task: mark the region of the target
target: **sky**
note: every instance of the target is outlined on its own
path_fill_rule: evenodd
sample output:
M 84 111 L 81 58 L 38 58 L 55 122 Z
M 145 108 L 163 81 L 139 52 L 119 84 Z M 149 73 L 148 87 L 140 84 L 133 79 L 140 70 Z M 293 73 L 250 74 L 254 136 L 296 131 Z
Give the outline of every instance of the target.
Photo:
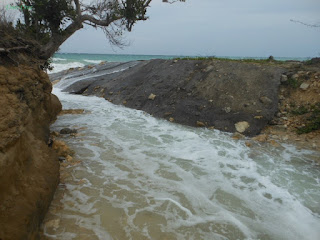
M 320 57 L 320 28 L 314 28 L 290 21 L 291 19 L 311 24 L 320 24 L 320 0 L 188 0 L 184 3 L 176 3 L 172 4 L 162 3 L 162 0 L 153 0 L 148 12 L 149 20 L 142 22 L 138 22 L 134 27 L 132 32 L 125 34 L 125 40 L 130 44 L 122 49 L 110 45 L 102 31 L 88 26 L 77 32 L 61 46 L 60 52 L 77 53 L 95 53 L 128 54 L 210 56 L 267 57 L 271 55 L 275 57 Z

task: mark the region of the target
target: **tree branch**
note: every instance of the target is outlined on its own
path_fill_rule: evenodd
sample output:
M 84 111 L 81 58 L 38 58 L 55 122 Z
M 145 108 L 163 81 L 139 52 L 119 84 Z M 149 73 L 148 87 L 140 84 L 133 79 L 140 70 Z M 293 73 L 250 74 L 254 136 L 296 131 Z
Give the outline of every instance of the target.
M 107 18 L 105 20 L 101 20 L 97 19 L 94 17 L 90 15 L 85 14 L 87 15 L 82 15 L 81 17 L 81 21 L 84 22 L 84 21 L 88 21 L 94 24 L 105 27 L 109 26 L 111 23 L 117 20 L 119 20 L 123 18 L 120 16 L 110 18 L 108 14 Z
M 15 51 L 24 50 L 29 48 L 29 45 L 25 45 L 27 46 L 23 46 L 8 48 L 0 48 L 0 52 L 3 53 L 1 52 L 9 53 L 11 51 Z
M 78 16 L 81 16 L 81 11 L 80 4 L 79 0 L 74 0 L 74 1 L 76 8 L 76 12 Z
M 310 24 L 306 23 L 296 20 L 290 19 L 291 22 L 298 23 L 309 27 L 313 27 L 317 28 L 320 27 L 320 25 L 318 24 Z

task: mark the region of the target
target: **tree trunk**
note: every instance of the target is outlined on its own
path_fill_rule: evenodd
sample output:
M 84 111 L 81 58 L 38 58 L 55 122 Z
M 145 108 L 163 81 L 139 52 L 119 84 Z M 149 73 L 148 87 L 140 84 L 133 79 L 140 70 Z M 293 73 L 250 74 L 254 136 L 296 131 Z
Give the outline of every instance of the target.
M 53 55 L 66 40 L 78 30 L 82 28 L 83 26 L 81 21 L 76 21 L 72 23 L 71 23 L 65 30 L 60 33 L 61 32 L 56 32 L 52 33 L 52 36 L 50 41 L 45 45 L 41 47 L 40 51 L 40 55 L 39 57 L 44 60 L 48 60 L 49 58 L 53 56 Z

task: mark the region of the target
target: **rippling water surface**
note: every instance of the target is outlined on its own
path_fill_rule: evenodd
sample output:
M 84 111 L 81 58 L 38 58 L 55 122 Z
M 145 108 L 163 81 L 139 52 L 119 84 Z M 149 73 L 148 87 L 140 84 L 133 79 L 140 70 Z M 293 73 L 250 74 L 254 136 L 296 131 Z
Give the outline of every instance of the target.
M 243 140 L 233 141 L 228 134 L 210 130 L 188 127 L 157 119 L 143 112 L 114 105 L 100 98 L 65 94 L 55 89 L 65 109 L 74 108 L 83 108 L 91 113 L 79 115 L 61 115 L 52 128 L 58 130 L 64 127 L 80 128 L 78 137 L 65 139 L 76 152 L 75 158 L 82 162 L 69 169 L 70 175 L 59 187 L 46 220 L 60 221 L 53 227 L 44 227 L 44 233 L 50 239 L 117 239 L 121 240 L 130 239 L 253 239 L 308 239 L 313 240 L 320 239 L 320 166 L 311 161 L 319 156 L 313 152 L 296 150 L 292 145 L 276 148 L 256 145 L 251 148 L 246 147 Z

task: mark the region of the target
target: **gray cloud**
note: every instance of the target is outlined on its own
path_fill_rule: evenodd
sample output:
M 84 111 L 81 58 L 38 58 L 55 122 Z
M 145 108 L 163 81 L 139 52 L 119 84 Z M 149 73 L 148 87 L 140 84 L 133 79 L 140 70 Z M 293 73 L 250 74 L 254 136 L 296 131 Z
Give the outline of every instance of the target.
M 230 56 L 260 56 L 265 57 L 270 55 L 288 57 L 307 57 L 320 56 L 320 28 L 311 28 L 289 21 L 292 19 L 313 24 L 319 24 L 320 1 L 316 0 L 228 0 L 187 0 L 186 3 L 166 4 L 159 0 L 153 0 L 152 5 L 148 12 L 150 17 L 148 21 L 138 23 L 131 33 L 126 33 L 125 37 L 131 44 L 123 50 L 111 47 L 102 32 L 88 27 L 76 33 L 61 46 L 61 52 L 115 53 L 128 54 L 159 54 L 182 55 L 200 55 L 205 56 L 209 55 Z

